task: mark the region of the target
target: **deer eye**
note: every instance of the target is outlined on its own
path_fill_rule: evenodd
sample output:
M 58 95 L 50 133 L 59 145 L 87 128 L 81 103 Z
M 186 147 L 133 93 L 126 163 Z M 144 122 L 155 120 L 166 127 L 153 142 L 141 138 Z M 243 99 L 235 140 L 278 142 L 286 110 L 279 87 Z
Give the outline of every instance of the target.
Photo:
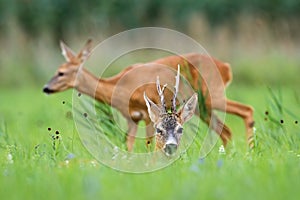
M 63 76 L 65 74 L 62 72 L 58 72 L 58 76 Z
M 164 132 L 160 129 L 156 128 L 156 134 L 158 135 L 162 135 L 163 133 Z
M 183 132 L 183 128 L 181 127 L 179 128 L 178 128 L 177 132 L 178 134 L 182 134 Z

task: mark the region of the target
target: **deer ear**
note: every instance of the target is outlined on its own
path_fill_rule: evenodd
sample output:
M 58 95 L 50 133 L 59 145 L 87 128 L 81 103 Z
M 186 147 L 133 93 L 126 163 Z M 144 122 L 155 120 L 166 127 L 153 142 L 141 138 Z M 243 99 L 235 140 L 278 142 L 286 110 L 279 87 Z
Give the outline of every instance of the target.
M 88 39 L 85 45 L 77 56 L 77 58 L 78 58 L 83 62 L 90 56 L 92 49 L 92 39 Z
M 158 106 L 147 97 L 145 91 L 144 94 L 144 99 L 146 103 L 148 109 L 148 113 L 150 118 L 153 123 L 156 123 L 159 119 L 161 112 L 161 110 L 159 106 Z
M 192 97 L 190 97 L 190 98 L 183 106 L 179 111 L 178 114 L 181 120 L 182 124 L 188 121 L 193 115 L 195 111 L 197 105 L 198 99 L 197 93 L 194 93 Z
M 62 41 L 60 41 L 61 51 L 62 49 L 62 54 L 65 58 L 67 62 L 70 62 L 74 57 L 75 59 L 75 55 L 73 51 Z

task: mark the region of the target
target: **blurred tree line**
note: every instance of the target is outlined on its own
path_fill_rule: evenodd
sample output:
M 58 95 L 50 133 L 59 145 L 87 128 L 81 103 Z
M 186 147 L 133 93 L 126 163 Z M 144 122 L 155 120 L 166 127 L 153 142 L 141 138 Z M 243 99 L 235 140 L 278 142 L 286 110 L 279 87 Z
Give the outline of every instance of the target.
M 191 36 L 196 39 L 201 37 L 201 42 L 208 45 L 216 57 L 222 59 L 222 55 L 235 66 L 241 66 L 235 70 L 243 82 L 258 82 L 252 79 L 258 77 L 265 78 L 264 73 L 260 72 L 263 68 L 267 71 L 276 67 L 287 66 L 287 60 L 289 66 L 294 67 L 298 62 L 298 56 L 293 56 L 299 52 L 300 8 L 300 0 L 251 0 L 247 1 L 233 0 L 90 0 L 86 1 L 80 0 L 0 0 L 0 43 L 3 48 L 0 49 L 0 87 L 15 86 L 22 86 L 24 81 L 33 85 L 40 85 L 45 82 L 61 62 L 61 57 L 57 56 L 59 51 L 58 40 L 62 39 L 76 49 L 76 45 L 81 45 L 87 37 L 96 37 L 99 41 L 112 35 L 128 29 L 147 26 L 155 26 L 175 29 Z M 265 63 L 261 69 L 261 59 Z M 298 78 L 291 72 L 291 77 Z M 279 81 L 271 79 L 275 84 Z M 23 78 L 19 79 L 21 73 Z M 252 76 L 256 71 L 257 75 Z M 249 73 L 250 68 L 253 72 Z
M 77 30 L 91 26 L 97 26 L 104 30 L 128 29 L 143 26 L 153 26 L 160 25 L 161 19 L 167 16 L 179 31 L 184 29 L 190 16 L 195 13 L 201 13 L 212 27 L 221 23 L 228 22 L 232 22 L 243 13 L 258 16 L 262 16 L 270 22 L 283 19 L 296 18 L 300 16 L 300 0 L 252 0 L 248 1 L 232 0 L 149 0 L 89 0 L 89 1 L 75 0 L 0 0 L 0 27 L 1 33 L 5 33 L 5 31 L 10 22 L 9 18 L 14 18 L 21 26 L 26 33 L 33 38 L 43 31 L 49 31 L 57 39 L 66 34 L 66 30 L 71 28 Z

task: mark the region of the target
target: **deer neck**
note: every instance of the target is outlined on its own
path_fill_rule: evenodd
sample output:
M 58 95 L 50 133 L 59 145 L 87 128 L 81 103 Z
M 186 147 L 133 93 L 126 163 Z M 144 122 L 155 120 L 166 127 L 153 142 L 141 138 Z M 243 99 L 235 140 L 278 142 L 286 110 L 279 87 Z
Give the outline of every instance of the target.
M 129 98 L 132 92 L 125 86 L 120 85 L 120 84 L 116 86 L 116 84 L 121 77 L 122 76 L 118 76 L 106 79 L 99 79 L 89 72 L 83 68 L 82 74 L 78 78 L 79 82 L 75 88 L 80 92 L 89 96 L 99 101 L 100 102 L 108 104 L 117 109 L 122 113 L 125 118 L 129 118 L 133 116 L 131 112 L 130 109 L 129 101 L 132 101 Z M 135 101 L 135 105 L 139 105 L 140 101 Z M 142 113 L 138 113 L 140 120 L 140 114 Z M 132 113 L 136 115 L 136 112 Z M 116 93 L 113 92 L 116 91 Z
M 81 72 L 77 78 L 76 89 L 77 90 L 81 93 L 85 94 L 101 102 L 111 105 L 111 101 L 112 93 L 114 86 L 111 82 L 105 79 L 98 78 L 85 69 L 83 68 L 82 72 Z

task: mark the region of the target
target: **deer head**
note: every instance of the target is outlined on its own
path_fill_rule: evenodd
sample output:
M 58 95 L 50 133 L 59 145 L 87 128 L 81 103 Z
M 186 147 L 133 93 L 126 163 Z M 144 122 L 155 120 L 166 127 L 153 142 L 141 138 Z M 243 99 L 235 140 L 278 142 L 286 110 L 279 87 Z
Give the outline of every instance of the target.
M 197 103 L 197 93 L 194 93 L 182 107 L 177 111 L 176 106 L 176 99 L 178 91 L 180 75 L 180 68 L 179 64 L 177 74 L 175 78 L 176 80 L 174 88 L 174 95 L 172 100 L 171 112 L 167 111 L 164 95 L 164 91 L 167 85 L 164 85 L 161 89 L 159 78 L 158 76 L 156 81 L 158 95 L 160 96 L 161 105 L 157 105 L 147 97 L 146 93 L 144 93 L 144 98 L 147 106 L 150 119 L 154 123 L 156 143 L 156 149 L 161 150 L 168 156 L 173 155 L 176 151 L 179 145 L 181 137 L 183 133 L 183 124 L 189 120 L 194 114 Z
M 91 52 L 92 48 L 92 41 L 90 38 L 82 49 L 77 55 L 65 44 L 61 41 L 60 44 L 62 52 L 62 55 L 66 58 L 66 62 L 59 67 L 55 74 L 49 82 L 44 86 L 43 91 L 44 92 L 48 94 L 63 91 L 67 89 L 76 87 L 76 77 L 80 67 L 89 56 Z

